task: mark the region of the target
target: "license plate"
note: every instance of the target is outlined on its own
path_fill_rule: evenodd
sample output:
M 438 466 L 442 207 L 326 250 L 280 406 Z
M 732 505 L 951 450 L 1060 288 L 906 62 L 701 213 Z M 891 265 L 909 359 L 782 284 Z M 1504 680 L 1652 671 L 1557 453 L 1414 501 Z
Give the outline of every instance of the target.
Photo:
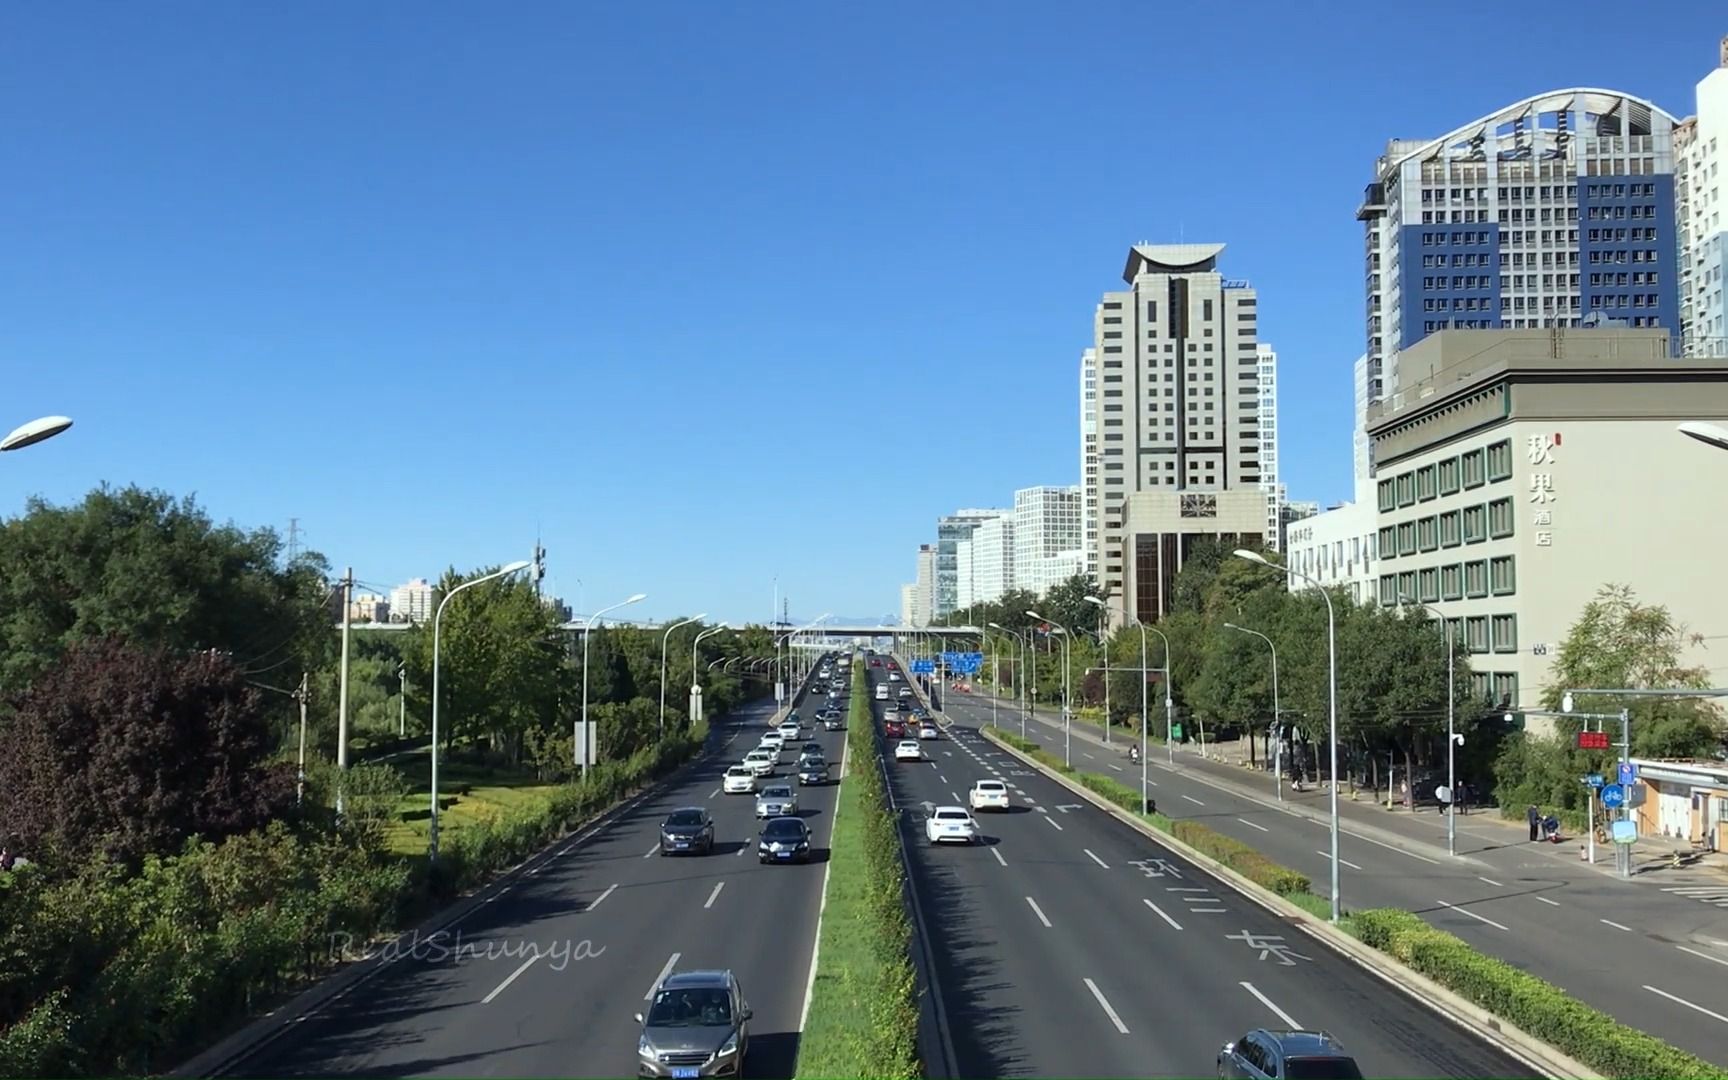
M 674 1080 L 693 1080 L 701 1075 L 698 1067 L 675 1067 L 671 1069 L 671 1074 Z
M 690 845 L 685 841 L 676 841 L 673 846 L 679 849 L 687 848 Z
M 783 859 L 788 859 L 792 858 L 794 853 L 782 851 L 775 853 L 775 857 Z

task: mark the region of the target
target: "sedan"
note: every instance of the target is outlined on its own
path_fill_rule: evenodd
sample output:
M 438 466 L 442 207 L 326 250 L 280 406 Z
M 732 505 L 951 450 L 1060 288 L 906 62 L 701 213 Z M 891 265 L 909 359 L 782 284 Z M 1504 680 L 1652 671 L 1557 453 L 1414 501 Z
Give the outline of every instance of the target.
M 895 671 L 891 671 L 889 674 L 889 682 L 897 682 L 901 681 L 901 677 L 899 673 Z
M 935 740 L 939 738 L 939 732 L 936 726 L 932 723 L 926 721 L 919 726 L 917 737 L 921 740 Z
M 781 817 L 768 820 L 759 837 L 758 854 L 760 863 L 792 861 L 806 863 L 810 860 L 811 832 L 802 819 L 793 817 Z
M 968 793 L 968 801 L 972 810 L 994 809 L 1006 811 L 1010 809 L 1010 800 L 1007 786 L 1004 782 L 997 780 L 980 780 L 975 783 Z
M 826 784 L 830 778 L 829 768 L 826 762 L 818 757 L 810 757 L 801 762 L 798 768 L 798 780 L 800 785 L 819 785 Z
M 728 794 L 754 793 L 756 789 L 756 774 L 752 766 L 746 765 L 735 765 L 728 768 L 725 774 L 723 782 L 723 792 Z
M 712 854 L 714 846 L 714 826 L 712 818 L 705 809 L 694 807 L 675 809 L 662 824 L 659 845 L 659 853 L 664 856 L 674 852 Z
M 904 737 L 905 733 L 905 725 L 899 720 L 890 719 L 885 721 L 884 726 L 884 732 L 887 737 L 896 739 Z
M 903 740 L 896 745 L 894 754 L 896 762 L 918 762 L 923 760 L 922 750 L 919 743 L 913 740 Z
M 798 815 L 797 798 L 791 786 L 784 784 L 776 784 L 765 787 L 758 796 L 756 802 L 756 817 L 761 818 L 794 817 Z
M 800 722 L 795 720 L 788 720 L 779 726 L 778 733 L 784 741 L 793 741 L 799 738 L 802 733 L 802 726 Z
M 956 806 L 936 807 L 926 820 L 926 831 L 927 841 L 932 844 L 948 842 L 975 843 L 981 839 L 981 833 L 975 821 L 964 808 Z
M 776 750 L 782 748 L 786 740 L 779 730 L 771 730 L 763 735 L 760 740 L 760 745 L 765 748 L 771 746 Z
M 910 699 L 913 695 L 911 688 L 903 685 L 899 690 L 898 696 L 902 699 Z
M 750 768 L 756 777 L 767 777 L 773 775 L 777 762 L 777 753 L 757 748 L 746 755 L 742 764 Z
M 828 719 L 823 722 L 824 730 L 831 731 L 839 731 L 844 729 L 844 718 L 836 711 L 830 715 Z

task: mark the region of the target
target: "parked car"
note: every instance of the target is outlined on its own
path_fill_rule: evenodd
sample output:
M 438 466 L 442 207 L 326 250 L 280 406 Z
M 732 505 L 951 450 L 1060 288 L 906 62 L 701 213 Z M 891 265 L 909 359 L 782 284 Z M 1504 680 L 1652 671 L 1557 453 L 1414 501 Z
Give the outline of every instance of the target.
M 748 1026 L 752 1013 L 731 970 L 677 972 L 667 975 L 656 988 L 647 1015 L 634 1014 L 641 1027 L 638 1044 L 638 1076 L 664 1078 L 699 1078 L 741 1075 L 749 1044 Z
M 663 856 L 676 852 L 689 853 L 712 854 L 715 840 L 713 820 L 705 809 L 697 807 L 686 807 L 673 810 L 662 824 L 658 852 Z
M 760 863 L 793 861 L 807 863 L 811 858 L 810 830 L 801 818 L 789 817 L 781 817 L 768 820 L 759 837 L 758 854 Z

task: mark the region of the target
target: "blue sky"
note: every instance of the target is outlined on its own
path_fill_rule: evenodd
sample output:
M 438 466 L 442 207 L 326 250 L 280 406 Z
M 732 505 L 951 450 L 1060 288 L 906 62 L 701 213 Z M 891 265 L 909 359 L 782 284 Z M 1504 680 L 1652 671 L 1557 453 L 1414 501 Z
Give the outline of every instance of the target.
M 1078 481 L 1076 366 L 1100 292 L 1114 287 L 1133 241 L 1225 241 L 1224 271 L 1259 288 L 1262 334 L 1282 356 L 1282 465 L 1293 496 L 1331 501 L 1349 494 L 1350 365 L 1362 348 L 1361 230 L 1352 212 L 1387 137 L 1432 137 L 1525 95 L 1572 84 L 1627 89 L 1685 116 L 1728 21 L 1703 1 L 1573 2 L 1560 11 L 1499 2 L 1174 5 L 1162 3 L 937 5 L 880 1 L 867 4 L 33 4 L 0 11 L 0 367 L 7 373 L 0 427 L 46 412 L 75 416 L 71 434 L 0 461 L 0 512 L 15 513 L 31 493 L 68 502 L 103 480 L 194 493 L 216 517 L 284 529 L 298 517 L 308 543 L 375 583 L 526 556 L 541 533 L 557 591 L 592 608 L 645 590 L 641 613 L 766 619 L 777 578 L 796 615 L 891 613 L 940 512 L 1004 502 L 1016 486 Z

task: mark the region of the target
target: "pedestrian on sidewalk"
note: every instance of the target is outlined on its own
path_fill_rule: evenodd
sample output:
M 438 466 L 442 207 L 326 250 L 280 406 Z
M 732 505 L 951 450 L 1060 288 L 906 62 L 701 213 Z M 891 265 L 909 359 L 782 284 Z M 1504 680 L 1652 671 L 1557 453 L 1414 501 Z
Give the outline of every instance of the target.
M 1529 840 L 1533 842 L 1538 840 L 1541 823 L 1541 815 L 1537 805 L 1531 804 L 1527 811 L 1527 819 L 1529 831 Z

